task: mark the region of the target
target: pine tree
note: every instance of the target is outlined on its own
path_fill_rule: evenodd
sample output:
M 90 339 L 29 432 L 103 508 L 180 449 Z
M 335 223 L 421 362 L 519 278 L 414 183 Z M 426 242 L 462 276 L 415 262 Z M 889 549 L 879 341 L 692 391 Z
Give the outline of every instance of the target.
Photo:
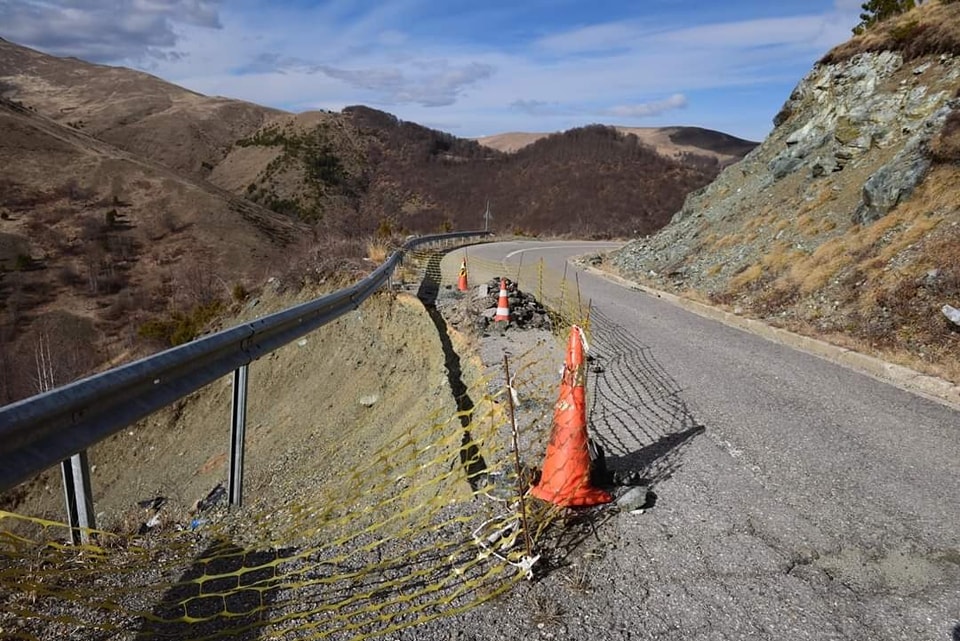
M 893 16 L 901 14 L 914 8 L 917 3 L 915 0 L 868 0 L 860 6 L 863 11 L 860 15 L 861 22 L 853 29 L 853 34 L 861 34 L 869 27 Z

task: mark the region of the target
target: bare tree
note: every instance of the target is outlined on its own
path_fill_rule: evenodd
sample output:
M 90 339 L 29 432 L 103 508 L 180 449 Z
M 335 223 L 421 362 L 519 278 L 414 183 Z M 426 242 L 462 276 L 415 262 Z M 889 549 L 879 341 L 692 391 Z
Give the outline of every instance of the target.
M 38 334 L 35 349 L 35 362 L 36 366 L 35 375 L 35 383 L 37 392 L 42 393 L 50 390 L 56 387 L 57 374 L 55 368 L 53 356 L 50 350 L 50 343 L 49 336 L 46 331 L 42 330 Z
M 176 297 L 181 308 L 188 309 L 202 305 L 207 305 L 221 299 L 226 291 L 226 287 L 222 279 L 217 275 L 215 263 L 207 253 L 198 253 L 181 260 L 174 274 L 174 278 Z
M 90 372 L 97 364 L 97 333 L 89 321 L 67 314 L 49 314 L 37 320 L 31 332 L 26 337 L 27 344 L 32 348 L 32 356 L 34 367 L 34 392 L 41 393 L 68 383 Z

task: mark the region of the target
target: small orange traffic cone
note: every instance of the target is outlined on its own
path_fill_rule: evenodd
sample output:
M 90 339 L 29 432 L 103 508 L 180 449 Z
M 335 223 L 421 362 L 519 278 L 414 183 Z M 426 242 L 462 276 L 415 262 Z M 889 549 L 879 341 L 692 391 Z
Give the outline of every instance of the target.
M 468 291 L 469 287 L 468 285 L 466 259 L 463 257 L 460 269 L 458 281 L 458 290 L 462 292 Z
M 494 322 L 502 321 L 509 322 L 510 318 L 509 304 L 505 279 L 501 276 L 498 304 L 494 318 Z
M 590 462 L 586 418 L 585 379 L 586 375 L 581 328 L 573 325 L 570 334 L 558 401 L 555 406 L 552 434 L 547 449 L 540 481 L 530 492 L 534 496 L 562 507 L 585 507 L 612 502 L 611 494 L 590 485 Z

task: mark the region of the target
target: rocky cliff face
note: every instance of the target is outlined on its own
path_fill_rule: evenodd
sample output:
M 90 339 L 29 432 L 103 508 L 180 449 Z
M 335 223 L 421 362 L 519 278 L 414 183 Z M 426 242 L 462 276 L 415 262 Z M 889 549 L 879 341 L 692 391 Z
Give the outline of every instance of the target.
M 943 372 L 944 356 L 960 347 L 960 337 L 939 314 L 941 304 L 960 301 L 960 173 L 958 161 L 960 58 L 946 53 L 906 61 L 899 52 L 860 53 L 843 62 L 819 65 L 796 87 L 775 120 L 776 127 L 767 139 L 741 162 L 726 169 L 711 185 L 690 195 L 669 225 L 656 235 L 631 242 L 612 261 L 618 269 L 660 287 L 699 294 L 715 302 L 807 333 L 844 335 L 861 346 L 899 355 L 913 365 L 931 362 L 938 373 L 957 377 L 956 368 Z

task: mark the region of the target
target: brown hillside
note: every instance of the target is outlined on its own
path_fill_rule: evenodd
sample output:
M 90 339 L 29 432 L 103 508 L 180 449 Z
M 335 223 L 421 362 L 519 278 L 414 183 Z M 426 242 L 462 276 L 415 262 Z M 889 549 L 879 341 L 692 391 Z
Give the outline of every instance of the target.
M 158 165 L 140 159 L 37 114 L 15 102 L 0 99 L 0 157 L 5 158 L 0 181 L 0 404 L 35 392 L 35 351 L 40 342 L 56 346 L 56 382 L 64 383 L 110 359 L 133 356 L 165 340 L 158 331 L 145 337 L 139 330 L 150 321 L 172 321 L 186 339 L 228 299 L 234 286 L 248 287 L 264 278 L 273 265 L 283 264 L 284 248 L 304 233 L 295 223 L 213 187 L 192 181 Z
M 349 107 L 341 114 L 323 114 L 305 122 L 305 115 L 275 121 L 239 144 L 210 178 L 239 192 L 244 180 L 251 180 L 241 191 L 255 201 L 308 220 L 325 220 L 325 228 L 364 233 L 393 228 L 423 232 L 449 228 L 477 228 L 485 203 L 489 199 L 494 210 L 496 229 L 509 232 L 578 234 L 588 236 L 608 236 L 651 232 L 660 227 L 687 192 L 705 185 L 720 170 L 717 160 L 700 155 L 682 162 L 661 156 L 632 136 L 625 136 L 610 127 L 594 126 L 548 136 L 514 154 L 503 154 L 478 143 L 429 129 L 365 107 Z
M 237 139 L 248 135 L 283 112 L 236 100 L 207 97 L 164 81 L 148 74 L 124 68 L 92 64 L 73 58 L 54 57 L 0 39 L 0 96 L 19 101 L 57 122 L 83 131 L 105 142 L 196 177 L 204 177 L 220 162 Z

